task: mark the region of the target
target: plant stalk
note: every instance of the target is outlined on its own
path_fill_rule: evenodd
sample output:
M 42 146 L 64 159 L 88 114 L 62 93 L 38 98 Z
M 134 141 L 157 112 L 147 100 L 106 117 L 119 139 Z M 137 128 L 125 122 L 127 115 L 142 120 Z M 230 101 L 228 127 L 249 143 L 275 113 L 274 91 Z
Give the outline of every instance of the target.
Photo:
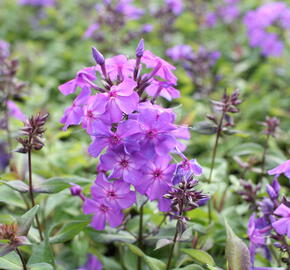
M 140 212 L 139 214 L 140 216 L 139 221 L 139 225 L 138 242 L 138 246 L 142 251 L 143 243 L 143 221 L 144 207 L 144 203 L 143 203 L 140 208 Z M 142 269 L 142 258 L 139 256 L 138 255 L 137 262 L 137 269 L 140 270 Z
M 30 196 L 32 207 L 36 206 L 35 205 L 34 195 L 33 192 L 32 175 L 32 166 L 31 153 L 31 149 L 29 149 L 28 154 L 28 160 L 29 178 L 29 190 Z M 40 223 L 38 217 L 37 213 L 35 217 L 37 225 L 37 226 L 39 233 L 39 235 L 42 242 L 44 240 L 43 235 L 41 229 Z
M 217 150 L 218 146 L 218 144 L 222 129 L 222 126 L 225 114 L 225 111 L 223 111 L 223 112 L 218 125 L 217 130 L 215 142 L 212 154 L 212 158 L 211 163 L 210 172 L 208 180 L 208 183 L 211 183 L 213 171 L 215 163 Z M 208 205 L 208 215 L 209 223 L 211 223 L 212 218 L 211 207 L 211 203 L 209 200 Z
M 20 258 L 21 262 L 23 266 L 23 270 L 27 270 L 27 267 L 24 259 L 19 249 L 17 248 L 16 247 L 16 251 L 18 255 Z
M 263 152 L 262 156 L 261 167 L 261 180 L 265 173 L 264 170 L 265 172 L 265 166 L 266 156 L 268 148 L 269 142 L 270 134 L 267 134 L 267 135 L 265 143 Z
M 173 243 L 171 247 L 169 255 L 168 260 L 166 267 L 166 270 L 169 270 L 171 265 L 172 257 L 173 259 L 173 254 L 177 238 L 178 234 L 178 221 L 177 221 L 175 234 L 173 239 Z

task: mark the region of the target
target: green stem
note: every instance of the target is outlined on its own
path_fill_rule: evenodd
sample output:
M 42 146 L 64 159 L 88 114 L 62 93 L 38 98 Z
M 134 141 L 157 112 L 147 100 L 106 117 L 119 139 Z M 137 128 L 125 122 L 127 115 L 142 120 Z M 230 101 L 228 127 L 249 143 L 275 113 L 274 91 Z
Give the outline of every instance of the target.
M 29 178 L 29 191 L 32 207 L 36 206 L 35 205 L 34 195 L 33 192 L 32 175 L 32 166 L 31 153 L 31 149 L 29 149 L 28 154 L 28 160 Z M 35 217 L 37 225 L 37 226 L 39 233 L 39 235 L 42 242 L 44 240 L 43 235 L 41 229 L 40 222 L 38 218 L 38 217 L 37 213 Z
M 264 170 L 265 172 L 265 166 L 266 156 L 268 148 L 269 140 L 270 136 L 268 133 L 266 139 L 264 146 L 263 155 L 262 154 L 261 169 L 261 180 L 265 173 Z
M 26 264 L 24 259 L 19 249 L 17 248 L 16 247 L 16 251 L 18 255 L 20 258 L 21 262 L 23 266 L 23 270 L 27 270 Z
M 215 142 L 212 154 L 211 164 L 209 177 L 208 179 L 208 183 L 211 183 L 213 171 L 215 163 L 216 156 L 218 145 L 218 144 L 222 129 L 222 126 L 225 114 L 225 111 L 223 111 L 221 116 L 220 121 L 218 125 L 217 130 Z M 211 207 L 211 203 L 209 200 L 208 205 L 208 215 L 209 223 L 211 223 L 212 218 Z
M 146 203 L 143 203 L 140 208 L 139 219 L 139 225 L 138 242 L 138 246 L 142 251 L 143 243 L 143 220 L 144 208 L 144 204 Z M 137 261 L 137 269 L 140 270 L 142 269 L 142 260 L 140 256 L 138 256 Z
M 167 264 L 166 269 L 167 270 L 169 270 L 171 265 L 172 257 L 173 259 L 173 254 L 177 238 L 178 234 L 178 221 L 177 221 L 175 234 L 173 239 L 173 243 L 171 247 L 169 255 Z

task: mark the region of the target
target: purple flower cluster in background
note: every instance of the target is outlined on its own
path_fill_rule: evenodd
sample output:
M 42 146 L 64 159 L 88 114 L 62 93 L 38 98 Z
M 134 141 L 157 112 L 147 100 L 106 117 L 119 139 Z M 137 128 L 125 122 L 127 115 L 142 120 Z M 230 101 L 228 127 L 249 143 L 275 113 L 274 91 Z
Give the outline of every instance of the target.
M 205 21 L 205 25 L 208 27 L 214 27 L 217 23 L 218 20 L 222 20 L 221 21 L 226 24 L 231 24 L 234 20 L 240 16 L 240 11 L 238 5 L 240 1 L 238 0 L 224 0 L 222 4 L 217 6 L 215 11 L 209 12 L 206 16 Z
M 49 6 L 53 6 L 55 4 L 55 0 L 19 0 L 19 4 L 22 5 L 40 6 L 48 7 Z
M 3 40 L 0 40 L 0 60 L 3 59 L 1 60 L 8 58 L 10 54 L 10 44 L 7 42 Z
M 102 264 L 97 257 L 91 254 L 89 254 L 87 260 L 87 262 L 81 267 L 76 270 L 101 270 L 103 269 Z
M 290 169 L 289 160 L 268 172 L 271 175 L 276 175 L 271 185 L 267 184 L 266 189 L 268 196 L 263 198 L 263 199 L 259 204 L 258 214 L 254 213 L 250 218 L 248 226 L 248 234 L 250 241 L 250 246 L 251 262 L 253 266 L 253 269 L 258 269 L 254 267 L 255 255 L 258 249 L 263 250 L 265 257 L 269 260 L 271 260 L 271 254 L 267 242 L 267 238 L 273 239 L 275 241 L 274 245 L 284 251 L 290 250 L 286 238 L 290 238 L 290 200 L 284 196 L 280 199 L 280 185 L 277 179 L 280 174 L 284 174 L 289 176 Z
M 128 21 L 134 20 L 138 19 L 144 15 L 144 11 L 142 9 L 138 8 L 134 5 L 132 0 L 125 0 L 109 1 L 105 0 L 95 6 L 97 14 L 95 21 L 89 26 L 85 32 L 83 37 L 86 39 L 92 38 L 98 40 L 104 39 L 103 33 L 100 30 L 104 27 L 111 27 L 114 33 L 116 33 L 116 29 L 120 29 L 126 25 Z M 141 35 L 152 31 L 152 26 L 147 24 L 138 31 L 133 33 L 128 33 L 128 39 L 136 38 L 136 37 Z
M 290 29 L 290 8 L 283 2 L 271 2 L 263 5 L 257 9 L 249 11 L 244 18 L 244 22 L 247 28 L 249 41 L 250 46 L 260 48 L 262 54 L 266 56 L 271 56 L 278 57 L 282 54 L 284 46 L 283 41 L 279 37 L 277 33 L 269 31 L 269 27 L 274 26 L 279 27 L 279 29 Z
M 97 65 L 80 70 L 74 79 L 60 86 L 59 90 L 65 95 L 74 93 L 78 87 L 82 89 L 69 108 L 67 108 L 60 122 L 64 124 L 64 129 L 71 125 L 81 125 L 93 140 L 88 150 L 90 155 L 100 160 L 97 170 L 98 174 L 95 184 L 91 188 L 92 199 L 86 198 L 84 204 L 84 213 L 94 215 L 91 225 L 98 230 L 102 230 L 107 222 L 113 227 L 119 226 L 123 219 L 123 209 L 130 207 L 136 201 L 136 191 L 148 197 L 150 201 L 157 200 L 160 211 L 170 211 L 171 201 L 163 197 L 177 181 L 172 182 L 175 174 L 184 171 L 188 171 L 192 174 L 201 175 L 201 169 L 195 160 L 189 161 L 182 155 L 182 162 L 177 165 L 172 162 L 171 154 L 183 151 L 185 147 L 180 140 L 188 140 L 190 136 L 187 126 L 180 126 L 175 124 L 176 114 L 170 109 L 166 109 L 154 103 L 159 96 L 170 100 L 179 96 L 179 92 L 176 88 L 177 79 L 173 72 L 176 68 L 148 50 L 144 50 L 144 43 L 141 39 L 136 50 L 136 59 L 129 59 L 123 55 L 118 55 L 105 60 L 101 53 L 93 48 L 93 56 Z M 131 190 L 133 186 L 135 193 Z

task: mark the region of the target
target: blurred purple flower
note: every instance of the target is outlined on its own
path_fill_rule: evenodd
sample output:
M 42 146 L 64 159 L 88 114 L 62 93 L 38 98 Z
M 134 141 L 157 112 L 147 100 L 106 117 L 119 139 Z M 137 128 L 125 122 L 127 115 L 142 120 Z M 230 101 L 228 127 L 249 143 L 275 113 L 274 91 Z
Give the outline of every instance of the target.
M 3 40 L 0 40 L 0 60 L 3 59 L 5 59 L 9 57 L 10 53 L 10 44 L 7 42 Z
M 281 174 L 283 174 L 290 179 L 290 160 L 288 160 L 286 161 L 280 165 L 268 171 L 269 176 L 270 175 L 274 175 L 278 177 Z
M 97 30 L 101 27 L 100 26 L 98 23 L 94 23 L 90 25 L 85 32 L 83 36 L 84 39 L 92 38 Z
M 165 0 L 165 3 L 170 11 L 175 15 L 177 16 L 181 14 L 183 11 L 183 1 L 181 0 Z
M 274 212 L 275 215 L 280 216 L 280 218 L 272 223 L 272 225 L 276 232 L 281 235 L 287 235 L 287 236 L 290 240 L 290 208 L 283 204 L 281 204 Z
M 171 58 L 174 61 L 178 61 L 183 60 L 187 58 L 191 58 L 193 55 L 193 50 L 191 46 L 187 45 L 177 45 L 171 48 L 166 51 L 167 56 Z
M 21 5 L 25 5 L 40 6 L 45 6 L 45 7 L 49 6 L 53 6 L 55 3 L 55 1 L 53 0 L 19 0 L 19 4 Z
M 7 103 L 8 111 L 10 116 L 21 121 L 25 121 L 26 119 L 25 115 L 21 112 L 20 108 L 12 101 L 9 100 Z
M 76 270 L 101 270 L 103 269 L 102 264 L 97 257 L 91 254 L 88 254 L 87 259 L 87 260 L 86 264 Z

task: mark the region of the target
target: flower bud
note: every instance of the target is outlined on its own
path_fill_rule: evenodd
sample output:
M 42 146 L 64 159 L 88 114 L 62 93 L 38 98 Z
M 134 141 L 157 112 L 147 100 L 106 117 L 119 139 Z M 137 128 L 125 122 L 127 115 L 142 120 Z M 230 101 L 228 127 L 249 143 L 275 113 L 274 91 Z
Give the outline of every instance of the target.
M 143 56 L 144 50 L 144 39 L 141 39 L 138 44 L 138 45 L 136 49 L 136 57 L 141 58 Z
M 80 186 L 73 183 L 71 183 L 72 187 L 71 185 L 70 190 L 72 196 L 80 196 L 81 192 L 82 192 L 82 188 Z
M 103 65 L 105 62 L 105 60 L 102 54 L 94 47 L 92 47 L 92 54 L 95 60 L 98 65 Z

